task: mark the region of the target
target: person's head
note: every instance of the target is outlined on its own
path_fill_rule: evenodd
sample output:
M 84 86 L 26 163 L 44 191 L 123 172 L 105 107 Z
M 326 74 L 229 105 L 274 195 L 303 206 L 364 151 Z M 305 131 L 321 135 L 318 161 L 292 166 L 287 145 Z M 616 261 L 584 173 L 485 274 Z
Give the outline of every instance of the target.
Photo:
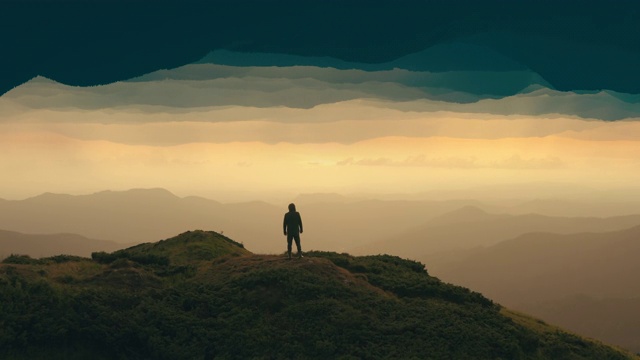
M 294 203 L 290 203 L 288 206 L 289 211 L 291 212 L 295 212 L 296 210 L 295 204 Z

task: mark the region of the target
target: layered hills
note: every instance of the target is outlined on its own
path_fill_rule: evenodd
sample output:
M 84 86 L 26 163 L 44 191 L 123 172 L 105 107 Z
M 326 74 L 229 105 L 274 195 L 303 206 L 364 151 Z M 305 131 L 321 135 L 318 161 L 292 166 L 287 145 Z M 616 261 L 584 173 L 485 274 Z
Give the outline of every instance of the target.
M 92 254 L 92 259 L 67 256 L 34 259 L 24 256 L 11 256 L 0 263 L 0 302 L 3 306 L 2 358 L 10 359 L 151 358 L 160 359 L 229 358 L 428 358 L 439 359 L 462 358 L 489 359 L 630 359 L 632 355 L 568 333 L 537 320 L 512 312 L 465 288 L 446 284 L 428 274 L 421 263 L 386 255 L 357 257 L 329 252 L 310 252 L 303 259 L 287 260 L 282 256 L 252 254 L 238 243 L 216 232 L 191 231 L 163 241 L 143 244 L 111 253 L 101 252 Z
M 490 245 L 541 229 L 556 233 L 602 232 L 620 230 L 640 224 L 640 216 L 634 215 L 601 217 L 587 216 L 574 217 L 527 214 L 533 207 L 526 202 L 518 206 L 498 206 L 472 200 L 414 200 L 358 198 L 308 194 L 293 199 L 301 211 L 306 228 L 310 230 L 304 237 L 305 249 L 344 251 L 355 254 L 387 253 L 414 259 L 434 252 Z M 281 233 L 282 217 L 287 207 L 258 201 L 231 203 L 224 203 L 200 197 L 180 197 L 164 189 L 135 189 L 126 191 L 105 191 L 86 195 L 44 194 L 23 200 L 0 200 L 0 229 L 23 234 L 76 234 L 89 239 L 100 239 L 115 243 L 74 250 L 61 245 L 48 253 L 29 251 L 24 247 L 9 245 L 18 244 L 16 236 L 0 253 L 16 253 L 39 257 L 62 253 L 86 256 L 92 251 L 111 251 L 130 245 L 168 237 L 186 228 L 211 228 L 224 233 L 260 253 L 279 253 L 286 245 Z M 557 201 L 543 205 L 547 209 L 570 213 L 571 209 L 588 214 L 601 212 L 630 213 L 636 207 L 636 203 L 613 205 L 621 208 L 612 211 L 610 206 L 599 202 L 586 204 Z M 28 244 L 23 236 L 19 242 Z M 545 210 L 541 205 L 535 210 Z
M 25 254 L 35 257 L 47 257 L 62 254 L 81 256 L 89 256 L 92 252 L 99 251 L 114 251 L 125 247 L 125 245 L 111 241 L 91 239 L 77 234 L 26 234 L 13 231 L 0 230 L 0 257 L 5 257 L 11 254 Z
M 634 277 L 640 269 L 640 265 L 634 260 L 640 255 L 639 226 L 633 228 L 612 232 L 567 234 L 531 233 L 487 247 L 467 251 L 466 256 L 461 254 L 440 254 L 432 259 L 433 268 L 438 268 L 437 272 L 451 281 L 474 287 L 495 298 L 509 299 L 510 304 L 514 301 L 535 301 L 552 297 L 560 298 L 575 294 L 582 294 L 594 296 L 627 297 L 640 296 L 640 287 Z M 480 283 L 493 284 L 496 288 L 490 289 Z M 444 263 L 452 260 L 453 256 L 458 260 L 454 263 Z M 518 269 L 515 272 L 508 269 Z
M 92 238 L 105 239 L 122 244 L 149 242 L 159 238 L 165 238 L 185 228 L 215 227 L 221 232 L 229 232 L 242 241 L 247 238 L 260 238 L 264 233 L 245 226 L 242 222 L 233 219 L 250 219 L 260 229 L 277 228 L 281 213 L 274 206 L 261 202 L 250 202 L 238 204 L 222 204 L 218 202 L 197 197 L 181 198 L 163 189 L 137 189 L 123 192 L 106 191 L 88 195 L 75 196 L 49 193 L 19 201 L 0 201 L 0 213 L 4 217 L 0 222 L 0 228 L 18 232 L 46 234 L 59 233 L 73 233 Z
M 287 244 L 282 236 L 282 218 L 287 206 L 280 207 L 264 202 L 223 203 L 199 197 L 179 197 L 164 189 L 135 189 L 127 191 L 107 191 L 86 195 L 45 194 L 23 200 L 0 200 L 0 229 L 32 234 L 74 233 L 90 238 L 110 240 L 122 244 L 142 243 L 168 237 L 186 228 L 212 228 L 224 233 L 258 252 L 271 253 L 282 251 Z M 474 202 L 466 201 L 396 201 L 360 200 L 342 204 L 317 201 L 307 196 L 296 200 L 301 209 L 306 228 L 314 230 L 305 235 L 305 246 L 318 250 L 336 249 L 340 251 L 375 239 L 390 237 L 399 230 L 419 225 L 426 220 Z M 26 253 L 35 257 L 42 255 L 36 253 Z M 371 219 L 381 219 L 375 223 Z
M 538 232 L 529 233 L 489 246 L 442 253 L 421 257 L 428 265 L 431 272 L 444 280 L 468 287 L 512 308 L 539 316 L 550 322 L 637 352 L 640 348 L 638 326 L 640 318 L 637 308 L 640 292 L 637 277 L 640 267 L 637 260 L 640 255 L 640 227 L 636 226 L 625 230 L 596 233 L 557 234 Z
M 515 215 L 504 213 L 490 213 L 475 206 L 465 206 L 450 212 L 446 213 L 429 220 L 417 227 L 401 232 L 386 240 L 371 243 L 351 250 L 357 253 L 390 253 L 405 257 L 419 258 L 445 251 L 462 250 L 493 245 L 526 234 L 543 230 L 547 232 L 561 234 L 570 234 L 590 231 L 600 233 L 610 231 L 627 229 L 640 223 L 640 215 L 632 215 L 608 217 L 583 217 L 549 216 L 537 214 L 527 214 Z M 438 259 L 438 254 L 433 257 Z

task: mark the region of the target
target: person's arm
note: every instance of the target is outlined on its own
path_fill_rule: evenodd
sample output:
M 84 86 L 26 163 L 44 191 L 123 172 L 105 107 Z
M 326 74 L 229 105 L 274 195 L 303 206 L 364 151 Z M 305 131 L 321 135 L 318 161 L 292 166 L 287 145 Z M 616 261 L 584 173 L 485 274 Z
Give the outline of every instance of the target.
M 298 212 L 299 225 L 300 233 L 303 233 L 303 226 L 301 218 L 301 216 Z
M 283 229 L 284 235 L 287 235 L 287 221 L 286 214 L 285 214 L 283 222 Z

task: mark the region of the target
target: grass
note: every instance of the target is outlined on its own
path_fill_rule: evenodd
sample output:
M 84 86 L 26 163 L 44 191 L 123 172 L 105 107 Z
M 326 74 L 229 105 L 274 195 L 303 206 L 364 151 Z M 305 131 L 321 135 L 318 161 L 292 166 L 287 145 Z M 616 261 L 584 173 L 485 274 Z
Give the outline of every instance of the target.
M 0 358 L 21 359 L 55 350 L 75 359 L 93 349 L 104 358 L 192 359 L 208 356 L 225 359 L 244 358 L 388 358 L 561 359 L 632 359 L 630 354 L 572 334 L 521 313 L 506 309 L 467 289 L 443 283 L 427 273 L 423 264 L 387 255 L 357 257 L 329 252 L 309 252 L 304 258 L 288 260 L 283 256 L 253 254 L 226 237 L 212 232 L 192 231 L 160 242 L 143 244 L 109 254 L 98 254 L 94 259 L 59 257 L 36 260 L 17 256 L 0 264 L 0 306 L 4 332 L 0 332 Z

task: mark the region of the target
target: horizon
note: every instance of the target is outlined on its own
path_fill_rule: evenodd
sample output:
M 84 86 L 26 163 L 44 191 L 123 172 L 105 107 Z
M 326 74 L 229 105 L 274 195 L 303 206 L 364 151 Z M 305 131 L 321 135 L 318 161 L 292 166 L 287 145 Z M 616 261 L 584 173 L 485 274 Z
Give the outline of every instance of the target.
M 389 201 L 446 201 L 471 200 L 489 204 L 501 205 L 542 201 L 560 201 L 582 203 L 621 203 L 640 202 L 640 186 L 625 186 L 600 188 L 593 186 L 577 185 L 573 183 L 550 182 L 546 183 L 526 183 L 491 184 L 468 187 L 433 189 L 417 192 L 375 192 L 355 191 L 349 192 L 327 191 L 313 191 L 296 193 L 292 192 L 261 192 L 257 191 L 217 192 L 213 190 L 202 193 L 190 191 L 181 192 L 163 187 L 139 187 L 116 189 L 103 189 L 71 192 L 59 191 L 46 191 L 20 196 L 4 196 L 0 193 L 0 200 L 15 201 L 22 201 L 49 195 L 84 197 L 105 193 L 112 193 L 151 192 L 155 191 L 166 192 L 181 199 L 195 197 L 227 204 L 251 202 L 263 202 L 275 205 L 285 205 L 299 198 L 314 202 L 348 202 L 372 200 Z M 501 194 L 490 194 L 498 189 L 503 190 Z M 636 197 L 628 195 L 639 191 Z

